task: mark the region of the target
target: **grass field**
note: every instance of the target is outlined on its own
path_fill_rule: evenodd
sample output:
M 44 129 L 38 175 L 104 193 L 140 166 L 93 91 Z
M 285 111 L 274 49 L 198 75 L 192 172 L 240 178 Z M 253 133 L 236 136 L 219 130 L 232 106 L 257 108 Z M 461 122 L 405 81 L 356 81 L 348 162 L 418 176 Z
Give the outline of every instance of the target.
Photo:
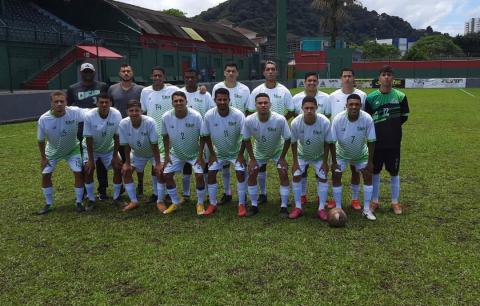
M 33 213 L 44 204 L 40 186 L 39 156 L 36 144 L 36 126 L 35 122 L 0 126 L 0 164 L 3 178 L 0 185 L 0 305 L 19 304 L 195 304 L 390 305 L 478 305 L 480 301 L 480 232 L 479 215 L 480 89 L 466 89 L 473 97 L 457 89 L 405 90 L 409 99 L 411 115 L 404 128 L 401 174 L 401 201 L 405 207 L 404 215 L 395 216 L 389 210 L 389 182 L 385 172 L 382 177 L 381 206 L 375 222 L 369 222 L 346 207 L 349 218 L 346 228 L 333 229 L 313 218 L 317 205 L 310 202 L 306 207 L 306 216 L 294 221 L 278 218 L 278 179 L 270 167 L 268 182 L 270 202 L 253 218 L 236 219 L 234 205 L 222 206 L 213 218 L 201 219 L 196 217 L 193 205 L 187 205 L 171 217 L 159 215 L 152 205 L 143 205 L 140 209 L 124 214 L 108 202 L 99 203 L 97 209 L 90 213 L 79 214 L 74 211 L 73 177 L 63 162 L 54 174 L 55 208 L 53 213 L 39 217 Z M 309 186 L 309 200 L 315 199 L 313 180 Z M 345 188 L 344 200 L 350 202 L 349 188 Z M 347 186 L 348 174 L 343 177 Z

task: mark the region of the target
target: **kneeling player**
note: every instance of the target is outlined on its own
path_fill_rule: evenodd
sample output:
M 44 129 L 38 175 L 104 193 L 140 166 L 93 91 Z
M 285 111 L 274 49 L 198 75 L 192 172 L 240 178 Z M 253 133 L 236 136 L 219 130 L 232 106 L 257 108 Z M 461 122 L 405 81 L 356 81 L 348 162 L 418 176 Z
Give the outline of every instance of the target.
M 218 171 L 222 169 L 227 165 L 234 164 L 238 183 L 237 184 L 239 202 L 238 211 L 238 216 L 243 218 L 246 214 L 246 210 L 245 206 L 246 200 L 246 192 L 245 169 L 243 154 L 244 152 L 244 146 L 241 136 L 241 132 L 245 118 L 242 112 L 230 106 L 229 90 L 220 87 L 215 93 L 215 102 L 217 107 L 209 110 L 206 114 L 202 126 L 202 139 L 200 149 L 202 151 L 206 142 L 210 153 L 208 172 L 208 189 L 210 205 L 205 212 L 205 216 L 211 215 L 216 211 L 217 205 L 217 201 L 216 197 L 217 191 L 217 181 L 216 176 Z
M 164 183 L 162 172 L 162 166 L 158 145 L 158 136 L 156 130 L 155 121 L 150 117 L 143 115 L 140 102 L 136 100 L 130 100 L 127 105 L 127 113 L 129 117 L 122 119 L 119 125 L 120 144 L 124 146 L 125 154 L 125 161 L 122 167 L 122 173 L 126 191 L 131 201 L 123 209 L 125 212 L 139 207 L 133 180 L 133 171 L 139 173 L 143 173 L 147 162 L 150 161 L 154 167 L 158 182 L 157 186 L 158 190 L 158 199 L 164 200 L 160 188 Z
M 264 93 L 260 93 L 255 98 L 255 103 L 257 112 L 247 117 L 242 130 L 242 134 L 250 160 L 248 164 L 249 177 L 248 178 L 248 190 L 252 204 L 248 211 L 247 216 L 252 216 L 258 213 L 258 194 L 257 179 L 260 167 L 266 165 L 269 160 L 273 160 L 276 164 L 280 180 L 280 190 L 281 202 L 280 217 L 288 217 L 288 212 L 287 208 L 289 193 L 288 167 L 285 157 L 289 149 L 291 136 L 287 121 L 285 117 L 275 112 L 270 112 L 270 100 L 268 95 Z M 251 140 L 253 136 L 255 143 L 255 147 L 253 148 Z
M 100 160 L 106 169 L 113 167 L 114 176 L 113 179 L 113 198 L 116 202 L 120 196 L 122 183 L 121 170 L 122 166 L 118 151 L 119 145 L 118 127 L 122 118 L 120 112 L 116 109 L 111 107 L 112 103 L 111 97 L 107 93 L 102 93 L 97 98 L 97 108 L 92 109 L 86 114 L 84 124 L 83 135 L 86 140 L 83 146 L 84 153 L 83 156 L 87 158 L 84 162 L 85 168 L 85 186 L 89 202 L 85 210 L 92 210 L 95 201 L 93 173 L 94 174 L 96 161 Z
M 346 110 L 340 113 L 333 119 L 331 131 L 333 140 L 337 142 L 336 146 L 331 144 L 330 149 L 332 156 L 332 167 L 333 187 L 332 189 L 337 208 L 341 208 L 342 192 L 341 178 L 343 173 L 349 164 L 354 166 L 357 172 L 361 172 L 364 182 L 364 200 L 363 215 L 369 220 L 376 220 L 376 218 L 369 208 L 372 194 L 372 183 L 373 155 L 375 143 L 375 132 L 373 120 L 369 114 L 361 110 L 361 99 L 359 95 L 355 94 L 350 94 L 347 99 Z
M 199 152 L 199 143 L 202 120 L 200 113 L 188 107 L 185 93 L 180 90 L 172 94 L 172 101 L 173 109 L 163 115 L 161 132 L 163 136 L 163 140 L 165 152 L 165 166 L 163 170 L 167 187 L 167 191 L 173 203 L 162 213 L 167 214 L 172 213 L 179 207 L 179 200 L 174 179 L 175 172 L 180 172 L 187 163 L 191 165 L 195 173 L 196 183 L 197 204 L 196 207 L 197 215 L 202 215 L 205 213 L 203 202 L 205 194 L 205 184 L 203 174 L 203 168 L 199 161 L 201 161 L 203 152 Z
M 308 164 L 314 167 L 318 182 L 319 209 L 317 215 L 321 220 L 327 220 L 327 213 L 325 209 L 325 203 L 327 198 L 328 186 L 327 178 L 328 168 L 328 161 L 329 143 L 333 142 L 330 131 L 330 122 L 325 116 L 317 112 L 317 100 L 312 96 L 306 96 L 302 101 L 302 114 L 298 116 L 291 123 L 293 167 L 292 165 L 293 181 L 293 190 L 295 203 L 295 207 L 289 215 L 289 219 L 296 219 L 302 215 L 302 177 Z
M 75 177 L 75 183 L 76 205 L 78 212 L 83 212 L 85 209 L 82 203 L 84 191 L 83 185 L 82 164 L 82 159 L 80 153 L 79 142 L 77 138 L 78 123 L 84 121 L 85 110 L 77 107 L 67 107 L 66 94 L 61 91 L 55 91 L 50 95 L 51 105 L 51 110 L 43 114 L 38 121 L 38 131 L 37 136 L 39 149 L 41 157 L 40 163 L 42 172 L 42 189 L 46 201 L 46 205 L 36 213 L 40 215 L 45 214 L 51 211 L 53 203 L 53 191 L 51 175 L 60 159 L 66 160 Z

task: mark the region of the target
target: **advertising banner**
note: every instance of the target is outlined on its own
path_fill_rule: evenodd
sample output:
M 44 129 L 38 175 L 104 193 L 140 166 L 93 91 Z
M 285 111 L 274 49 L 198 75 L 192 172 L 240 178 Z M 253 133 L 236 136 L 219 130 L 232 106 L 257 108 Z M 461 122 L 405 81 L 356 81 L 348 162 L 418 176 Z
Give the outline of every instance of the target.
M 405 79 L 405 87 L 408 88 L 466 88 L 466 78 L 439 78 L 437 79 Z

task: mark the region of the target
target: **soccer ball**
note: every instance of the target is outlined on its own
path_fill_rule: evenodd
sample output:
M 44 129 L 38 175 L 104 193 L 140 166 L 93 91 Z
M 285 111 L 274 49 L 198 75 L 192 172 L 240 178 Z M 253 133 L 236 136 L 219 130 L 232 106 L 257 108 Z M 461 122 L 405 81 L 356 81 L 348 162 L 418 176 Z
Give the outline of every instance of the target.
M 340 208 L 332 208 L 328 213 L 328 223 L 330 227 L 344 227 L 346 223 L 347 219 L 347 216 L 345 212 Z

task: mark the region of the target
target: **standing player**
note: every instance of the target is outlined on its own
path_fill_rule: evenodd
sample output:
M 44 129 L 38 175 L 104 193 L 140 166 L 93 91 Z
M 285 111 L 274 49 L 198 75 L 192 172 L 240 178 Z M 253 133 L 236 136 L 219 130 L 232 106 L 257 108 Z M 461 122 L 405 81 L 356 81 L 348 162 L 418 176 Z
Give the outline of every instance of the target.
M 373 120 L 369 114 L 361 110 L 361 97 L 355 93 L 347 97 L 347 110 L 340 113 L 333 119 L 331 130 L 333 140 L 337 142 L 336 146 L 332 144 L 330 147 L 332 158 L 333 195 L 338 209 L 342 207 L 342 185 L 341 180 L 342 174 L 346 169 L 348 164 L 353 165 L 356 171 L 361 172 L 364 180 L 364 202 L 363 215 L 369 220 L 377 220 L 369 207 L 372 194 L 372 183 L 373 155 L 375 144 L 375 130 Z
M 247 110 L 248 103 L 250 94 L 250 89 L 245 85 L 237 81 L 239 75 L 238 66 L 234 62 L 225 64 L 224 71 L 225 81 L 218 83 L 214 86 L 212 91 L 212 95 L 215 96 L 215 92 L 220 88 L 224 88 L 229 91 L 230 101 L 230 106 L 235 108 L 239 110 L 245 114 Z M 222 169 L 222 179 L 224 187 L 224 192 L 222 198 L 219 203 L 219 205 L 225 204 L 231 202 L 232 198 L 231 192 L 230 177 L 230 166 L 229 164 Z
M 330 109 L 332 114 L 331 116 L 332 120 L 338 114 L 344 111 L 346 108 L 347 97 L 352 94 L 357 94 L 361 99 L 361 109 L 364 109 L 365 105 L 365 101 L 367 96 L 365 92 L 355 88 L 355 76 L 352 68 L 343 68 L 341 71 L 341 88 L 331 93 L 329 99 Z M 352 196 L 351 207 L 355 210 L 361 210 L 361 205 L 358 199 L 360 190 L 360 174 L 355 170 L 354 166 L 350 165 L 351 173 L 351 185 L 350 185 Z M 335 207 L 335 201 L 329 201 L 329 208 Z
M 95 165 L 98 159 L 102 163 L 107 170 L 112 166 L 114 171 L 113 184 L 113 198 L 116 202 L 120 195 L 122 186 L 121 167 L 121 162 L 119 156 L 119 144 L 118 127 L 122 118 L 119 111 L 111 107 L 112 103 L 111 98 L 107 93 L 101 93 L 97 99 L 97 107 L 89 111 L 85 116 L 83 133 L 85 140 L 83 147 L 85 160 L 84 161 L 85 187 L 90 204 L 86 206 L 86 210 L 92 210 L 95 200 L 93 174 L 95 170 Z
M 330 108 L 329 99 L 329 95 L 319 90 L 318 89 L 319 80 L 318 79 L 318 75 L 315 71 L 306 73 L 304 78 L 305 90 L 301 92 L 296 94 L 292 99 L 293 104 L 295 109 L 295 114 L 298 115 L 302 113 L 302 105 L 303 99 L 307 96 L 315 97 L 317 104 L 317 108 L 316 112 L 324 115 L 329 118 L 331 113 Z M 304 205 L 307 201 L 307 183 L 308 163 L 302 175 L 301 183 L 302 187 L 302 192 L 301 201 Z
M 292 102 L 292 96 L 289 90 L 281 84 L 277 82 L 278 73 L 276 63 L 272 61 L 267 61 L 265 67 L 263 74 L 266 80 L 265 83 L 260 85 L 253 90 L 250 96 L 247 111 L 247 115 L 256 111 L 256 96 L 260 93 L 264 93 L 268 95 L 272 111 L 284 116 L 287 120 L 294 116 L 294 106 Z M 266 182 L 266 166 L 262 166 L 259 171 L 258 177 L 260 188 L 259 203 L 267 203 Z
M 245 118 L 244 114 L 239 110 L 230 106 L 229 91 L 224 88 L 220 88 L 215 91 L 215 102 L 217 107 L 210 110 L 206 113 L 201 130 L 202 139 L 199 151 L 203 151 L 205 142 L 208 146 L 210 154 L 208 171 L 208 189 L 210 204 L 204 215 L 207 216 L 215 213 L 217 206 L 216 194 L 217 192 L 217 182 L 216 177 L 218 170 L 223 169 L 225 165 L 234 164 L 237 176 L 237 188 L 239 201 L 238 208 L 238 216 L 243 218 L 246 214 L 246 207 L 245 209 L 246 197 L 245 164 L 243 155 L 244 151 L 244 144 L 242 141 L 241 132 Z
M 82 203 L 84 191 L 82 169 L 82 159 L 80 153 L 80 149 L 79 142 L 77 138 L 78 124 L 84 120 L 84 115 L 86 111 L 77 107 L 66 107 L 67 102 L 65 93 L 61 91 L 55 91 L 50 95 L 51 105 L 51 109 L 42 115 L 38 121 L 38 131 L 37 135 L 38 143 L 41 159 L 40 163 L 42 172 L 42 189 L 46 201 L 46 205 L 36 213 L 40 215 L 50 212 L 53 204 L 53 191 L 51 175 L 60 159 L 66 160 L 75 177 L 75 183 L 76 205 L 78 212 L 83 212 L 85 209 Z
M 255 98 L 257 112 L 247 117 L 242 130 L 242 134 L 250 160 L 248 164 L 248 169 L 249 173 L 248 180 L 248 190 L 252 204 L 246 216 L 252 216 L 258 213 L 258 196 L 257 177 L 261 167 L 266 168 L 267 160 L 273 160 L 276 164 L 280 180 L 280 190 L 281 202 L 280 217 L 288 217 L 288 212 L 287 208 L 289 192 L 288 166 L 285 157 L 288 151 L 291 136 L 287 121 L 285 117 L 275 112 L 270 111 L 270 102 L 268 94 L 264 93 L 260 93 Z M 251 138 L 254 138 L 255 145 L 253 148 Z
M 143 112 L 148 116 L 154 119 L 156 123 L 156 129 L 158 137 L 159 148 L 162 159 L 164 156 L 164 149 L 161 135 L 162 117 L 166 112 L 172 109 L 171 97 L 173 93 L 180 89 L 174 85 L 168 86 L 165 83 L 165 70 L 160 67 L 153 67 L 151 74 L 152 85 L 147 87 L 142 90 L 140 100 Z M 158 198 L 158 192 L 157 188 L 158 184 L 157 177 L 152 167 L 152 195 L 149 202 L 153 202 L 164 203 L 164 198 Z M 143 192 L 143 185 L 139 181 L 139 186 L 136 190 L 141 189 Z M 164 185 L 160 187 L 164 190 L 165 186 Z
M 203 199 L 205 195 L 205 184 L 202 167 L 198 161 L 203 159 L 201 156 L 202 152 L 199 152 L 199 141 L 202 122 L 202 116 L 196 111 L 188 107 L 185 93 L 182 91 L 178 91 L 172 94 L 172 99 L 173 109 L 164 114 L 162 121 L 162 132 L 165 151 L 165 166 L 163 171 L 167 187 L 167 191 L 173 203 L 162 213 L 166 214 L 173 213 L 178 207 L 180 203 L 177 195 L 174 174 L 182 170 L 185 164 L 189 163 L 195 172 L 197 203 L 196 207 L 197 215 L 201 215 L 205 212 L 203 203 Z
M 139 101 L 135 100 L 130 100 L 127 105 L 127 112 L 129 117 L 122 119 L 119 125 L 120 145 L 125 146 L 125 161 L 122 167 L 122 173 L 126 191 L 131 201 L 122 209 L 125 212 L 139 207 L 138 201 L 133 180 L 133 171 L 143 173 L 146 164 L 150 160 L 155 169 L 159 185 L 163 184 L 162 171 L 163 166 L 161 161 L 158 144 L 158 138 L 155 121 L 150 117 L 142 115 L 141 105 Z
M 327 220 L 327 214 L 325 208 L 325 203 L 327 198 L 328 186 L 327 180 L 329 144 L 333 142 L 330 131 L 330 123 L 326 116 L 318 113 L 317 99 L 313 96 L 308 96 L 302 99 L 302 113 L 293 120 L 291 124 L 292 144 L 292 155 L 293 163 L 292 167 L 293 181 L 292 183 L 295 203 L 295 207 L 289 215 L 289 219 L 295 219 L 303 215 L 301 198 L 302 190 L 301 180 L 308 164 L 313 165 L 318 180 L 317 184 L 318 188 L 317 191 L 319 198 L 319 206 L 317 216 L 323 220 Z
M 132 67 L 128 64 L 121 64 L 119 71 L 120 82 L 109 87 L 108 92 L 112 99 L 113 103 L 112 105 L 118 110 L 120 111 L 122 118 L 127 117 L 127 102 L 133 99 L 140 100 L 141 93 L 144 87 L 133 82 L 134 74 Z
M 406 95 L 402 92 L 392 87 L 394 76 L 392 67 L 386 66 L 380 70 L 379 82 L 380 80 L 380 88 L 369 94 L 367 98 L 366 111 L 371 114 L 374 121 L 377 135 L 377 142 L 375 148 L 374 160 L 372 210 L 374 210 L 378 207 L 380 178 L 380 173 L 384 164 L 391 177 L 391 198 L 393 212 L 398 215 L 402 213 L 402 207 L 399 203 L 400 187 L 399 166 L 400 168 L 400 151 L 402 136 L 402 125 L 407 121 L 409 113 L 409 108 Z

